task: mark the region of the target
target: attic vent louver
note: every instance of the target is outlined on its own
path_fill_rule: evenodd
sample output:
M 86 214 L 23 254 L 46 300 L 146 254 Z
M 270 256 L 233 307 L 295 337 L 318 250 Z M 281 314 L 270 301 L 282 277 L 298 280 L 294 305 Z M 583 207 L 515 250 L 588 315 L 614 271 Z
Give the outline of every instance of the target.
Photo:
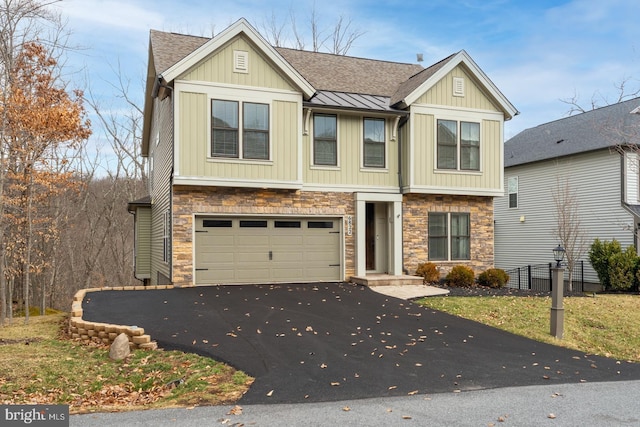
M 248 52 L 244 51 L 234 50 L 234 72 L 239 73 L 248 73 Z
M 453 96 L 464 97 L 465 95 L 465 91 L 464 78 L 462 77 L 453 77 Z

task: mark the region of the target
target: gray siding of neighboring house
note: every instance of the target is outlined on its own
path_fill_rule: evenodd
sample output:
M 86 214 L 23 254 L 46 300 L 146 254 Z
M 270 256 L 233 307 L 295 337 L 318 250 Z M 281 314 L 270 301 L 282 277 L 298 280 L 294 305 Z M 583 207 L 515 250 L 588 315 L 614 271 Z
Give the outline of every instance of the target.
M 559 184 L 568 181 L 570 190 L 577 194 L 581 226 L 585 234 L 584 255 L 580 258 L 585 260 L 585 281 L 598 282 L 597 276 L 588 262 L 588 251 L 594 239 L 608 240 L 617 239 L 624 248 L 633 244 L 633 217 L 621 207 L 621 155 L 608 149 L 574 155 L 556 159 L 509 167 L 505 169 L 505 197 L 495 198 L 495 266 L 504 270 L 531 265 L 553 262 L 552 249 L 560 242 L 556 236 L 557 216 L 553 193 L 558 191 Z M 507 183 L 509 178 L 518 175 L 518 208 L 509 208 Z
M 152 197 L 151 263 L 151 285 L 163 284 L 158 279 L 158 273 L 171 280 L 170 265 L 171 251 L 169 255 L 169 263 L 163 260 L 164 213 L 171 208 L 171 175 L 173 160 L 173 111 L 172 98 L 168 97 L 163 100 L 155 99 L 155 103 L 152 134 L 158 133 L 158 141 L 157 146 L 153 135 L 150 142 L 151 146 L 150 153 L 153 157 L 153 174 L 148 178 L 152 181 L 150 185 L 150 193 Z M 162 124 L 161 128 L 157 129 L 158 123 Z

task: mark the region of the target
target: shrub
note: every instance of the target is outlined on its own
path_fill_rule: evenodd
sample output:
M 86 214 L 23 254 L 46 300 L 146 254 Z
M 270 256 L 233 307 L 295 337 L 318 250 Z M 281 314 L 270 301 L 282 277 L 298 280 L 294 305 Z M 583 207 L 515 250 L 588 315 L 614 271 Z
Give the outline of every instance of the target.
M 500 288 L 504 287 L 509 280 L 509 276 L 504 270 L 495 268 L 491 268 L 481 273 L 478 277 L 478 283 L 483 286 L 486 286 L 492 288 Z
M 474 274 L 473 270 L 469 267 L 464 265 L 458 265 L 453 267 L 450 273 L 446 277 L 445 281 L 448 286 L 457 287 L 471 287 L 474 283 Z
M 433 284 L 439 283 L 440 279 L 440 274 L 435 263 L 429 262 L 419 264 L 416 271 L 416 275 L 423 277 L 424 283 L 428 283 Z
M 610 289 L 612 285 L 611 279 L 609 274 L 610 270 L 611 259 L 614 254 L 622 254 L 622 249 L 620 243 L 615 239 L 609 242 L 607 241 L 600 241 L 597 237 L 591 246 L 589 253 L 589 259 L 593 268 L 596 272 L 601 283 L 605 289 Z
M 637 256 L 634 248 L 630 246 L 623 252 L 612 254 L 609 259 L 608 274 L 611 289 L 624 291 L 628 290 L 633 286 L 636 274 L 637 264 Z

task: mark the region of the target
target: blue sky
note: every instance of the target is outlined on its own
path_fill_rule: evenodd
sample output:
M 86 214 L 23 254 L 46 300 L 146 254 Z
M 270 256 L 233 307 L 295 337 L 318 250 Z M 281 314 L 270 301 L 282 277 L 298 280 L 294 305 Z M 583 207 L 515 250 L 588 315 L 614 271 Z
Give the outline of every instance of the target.
M 423 53 L 426 67 L 461 49 L 466 50 L 476 62 L 521 113 L 505 125 L 505 135 L 508 139 L 524 129 L 567 116 L 570 107 L 559 100 L 577 96 L 581 104 L 590 106 L 593 98 L 599 106 L 616 101 L 618 93 L 615 85 L 626 79 L 630 91 L 640 89 L 640 0 L 513 1 L 503 0 L 336 0 L 315 1 L 315 9 L 322 27 L 330 27 L 341 14 L 351 19 L 353 27 L 366 33 L 354 43 L 348 55 L 402 62 L 416 62 L 416 53 Z M 132 97 L 142 99 L 142 81 L 146 68 L 149 29 L 208 36 L 221 31 L 242 16 L 259 29 L 274 14 L 284 23 L 293 10 L 299 27 L 306 28 L 314 0 L 259 1 L 255 0 L 64 0 L 56 6 L 68 20 L 68 29 L 72 30 L 71 43 L 83 48 L 69 52 L 67 64 L 70 68 L 85 71 L 72 75 L 79 79 L 76 86 L 88 85 L 105 100 L 105 104 L 117 108 L 116 99 L 109 105 L 110 83 L 117 78 L 113 70 L 119 65 L 126 76 L 132 80 Z

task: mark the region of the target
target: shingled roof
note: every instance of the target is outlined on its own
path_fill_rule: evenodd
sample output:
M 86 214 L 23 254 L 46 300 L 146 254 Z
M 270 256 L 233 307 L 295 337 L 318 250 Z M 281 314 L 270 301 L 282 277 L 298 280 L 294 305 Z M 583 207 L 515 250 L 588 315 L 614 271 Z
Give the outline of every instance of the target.
M 313 52 L 283 48 L 275 48 L 316 90 L 374 95 L 390 97 L 394 94 L 400 84 L 423 70 L 422 66 L 416 64 L 400 63 L 353 57 L 341 55 Z
M 317 91 L 336 92 L 386 97 L 390 99 L 403 84 L 415 75 L 420 73 L 425 69 L 417 64 L 402 63 L 299 50 L 284 48 L 276 48 L 277 52 L 299 72 Z M 150 30 L 150 41 L 156 75 L 161 74 L 210 40 L 209 38 Z
M 150 41 L 155 67 L 156 75 L 161 74 L 179 61 L 210 40 L 210 38 L 193 36 L 174 33 L 163 32 L 155 30 L 150 30 Z
M 406 114 L 406 107 L 417 99 L 418 90 L 425 92 L 443 76 L 452 67 L 463 61 L 487 88 L 489 94 L 505 113 L 505 119 L 509 120 L 518 112 L 476 65 L 465 51 L 460 51 L 425 69 L 421 65 L 378 60 L 270 46 L 245 20 L 241 19 L 213 39 L 152 30 L 150 36 L 150 55 L 147 90 L 151 91 L 152 84 L 161 74 L 165 83 L 177 77 L 189 61 L 207 53 L 201 51 L 201 47 L 223 43 L 242 31 L 256 43 L 261 44 L 269 50 L 268 56 L 274 63 L 296 79 L 305 96 L 305 104 L 326 107 L 343 109 L 372 110 L 397 114 Z
M 611 148 L 617 146 L 640 145 L 640 114 L 631 114 L 632 111 L 640 106 L 640 98 L 633 99 L 543 124 L 523 131 L 507 141 L 504 146 L 505 167 L 509 167 L 597 150 Z

